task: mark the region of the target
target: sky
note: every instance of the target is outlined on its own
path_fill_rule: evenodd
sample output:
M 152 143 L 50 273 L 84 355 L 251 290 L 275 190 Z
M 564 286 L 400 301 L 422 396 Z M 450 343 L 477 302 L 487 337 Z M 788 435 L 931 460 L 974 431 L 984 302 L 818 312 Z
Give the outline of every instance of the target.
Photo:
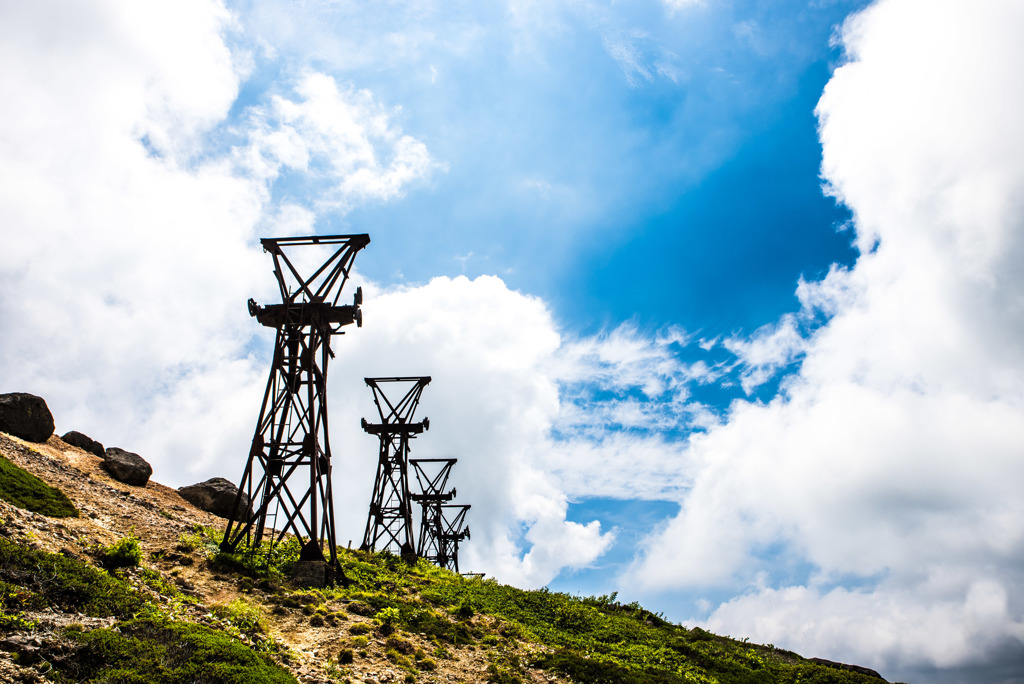
M 890 682 L 1024 683 L 1024 249 L 1023 4 L 1009 0 L 775 1 L 721 0 L 434 2 L 41 0 L 0 3 L 0 389 L 45 397 L 61 433 L 73 429 L 145 456 L 162 483 L 178 487 L 216 476 L 240 480 L 270 365 L 273 336 L 247 315 L 246 300 L 274 303 L 276 287 L 259 237 L 369 233 L 349 285 L 364 287 L 364 325 L 336 341 L 328 388 L 339 543 L 362 538 L 378 442 L 358 426 L 375 411 L 363 376 L 431 375 L 418 411 L 431 425 L 413 444 L 414 458 L 459 458 L 450 480 L 471 510 L 460 565 L 518 586 L 633 599 L 679 623 L 878 670 Z

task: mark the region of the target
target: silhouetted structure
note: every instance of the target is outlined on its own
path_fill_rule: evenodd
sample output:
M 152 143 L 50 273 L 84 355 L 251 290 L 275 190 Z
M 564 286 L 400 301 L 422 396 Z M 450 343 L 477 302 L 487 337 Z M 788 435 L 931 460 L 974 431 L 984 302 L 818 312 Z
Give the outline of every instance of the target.
M 442 504 L 449 502 L 456 496 L 456 490 L 445 491 L 452 468 L 458 459 L 413 459 L 409 461 L 413 467 L 415 476 L 421 493 L 411 495 L 412 500 L 420 504 L 421 508 L 420 530 L 416 550 L 417 555 L 437 564 L 441 553 L 440 538 L 444 531 L 444 523 L 441 508 Z
M 459 563 L 458 556 L 460 541 L 470 538 L 470 529 L 465 523 L 466 514 L 471 507 L 470 505 L 441 505 L 440 510 L 437 540 L 438 553 L 435 562 L 438 566 L 459 572 Z
M 419 422 L 412 422 L 412 418 L 420 399 L 423 389 L 430 381 L 430 376 L 415 377 L 365 378 L 365 382 L 373 391 L 374 401 L 380 417 L 381 423 L 369 423 L 363 418 L 362 427 L 367 433 L 377 435 L 380 441 L 379 462 L 369 508 L 369 513 L 361 549 L 381 551 L 395 547 L 403 558 L 413 560 L 417 557 L 412 541 L 413 527 L 408 475 L 408 456 L 411 438 L 429 428 L 429 420 L 425 418 Z M 383 391 L 386 386 L 409 387 L 399 401 L 393 403 Z
M 329 442 L 326 395 L 327 361 L 334 356 L 330 346 L 330 336 L 341 333 L 341 327 L 354 323 L 361 327 L 361 288 L 356 291 L 352 305 L 337 304 L 357 253 L 370 242 L 368 234 L 261 239 L 264 250 L 272 255 L 282 303 L 262 307 L 250 298 L 248 311 L 260 324 L 277 330 L 272 367 L 245 470 L 221 546 L 224 551 L 234 551 L 243 538 L 258 545 L 268 528 L 279 542 L 289 530 L 302 540 L 301 561 L 325 561 L 323 544 L 327 545 L 330 567 L 337 568 L 334 512 L 331 484 L 331 452 Z M 302 276 L 285 251 L 295 256 L 293 248 L 311 246 L 329 247 L 331 254 L 309 277 Z M 242 493 L 247 496 L 253 508 L 243 510 Z

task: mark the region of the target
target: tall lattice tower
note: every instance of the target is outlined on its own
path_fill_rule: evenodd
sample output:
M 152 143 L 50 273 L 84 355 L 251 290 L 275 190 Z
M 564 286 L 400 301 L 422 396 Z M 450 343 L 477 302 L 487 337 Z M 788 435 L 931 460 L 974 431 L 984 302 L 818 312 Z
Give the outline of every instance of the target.
M 357 289 L 352 305 L 338 305 L 356 254 L 370 242 L 368 234 L 261 239 L 265 251 L 271 254 L 283 303 L 263 306 L 249 299 L 249 312 L 260 324 L 277 330 L 272 367 L 238 495 L 221 544 L 223 551 L 234 551 L 243 539 L 258 545 L 267 533 L 279 542 L 289 531 L 302 540 L 301 561 L 327 561 L 330 567 L 338 568 L 331 480 L 331 451 L 329 443 L 326 394 L 326 377 L 329 359 L 334 357 L 329 340 L 345 326 L 354 323 L 361 327 L 361 289 Z M 308 277 L 301 274 L 296 264 L 327 255 Z M 252 504 L 243 511 L 243 492 Z
M 435 562 L 438 566 L 459 572 L 459 546 L 462 541 L 470 538 L 470 529 L 465 523 L 466 514 L 471 507 L 470 505 L 441 505 L 439 509 L 439 515 L 437 540 L 438 554 Z
M 420 492 L 411 495 L 412 500 L 421 505 L 420 529 L 416 550 L 418 556 L 438 564 L 443 551 L 441 538 L 445 530 L 445 524 L 442 511 L 442 505 L 452 500 L 456 495 L 456 490 L 445 491 L 452 467 L 458 462 L 453 458 L 445 459 L 410 459 Z
M 364 537 L 361 546 L 362 550 L 375 550 L 396 549 L 404 559 L 413 560 L 417 557 L 413 543 L 413 525 L 408 473 L 408 457 L 411 438 L 429 428 L 429 418 L 415 423 L 412 419 L 424 388 L 430 381 L 430 376 L 412 377 L 365 378 L 366 384 L 371 388 L 380 419 L 380 423 L 370 423 L 364 418 L 361 425 L 367 433 L 377 435 L 380 441 L 379 459 Z M 392 401 L 385 393 L 385 386 L 394 389 L 406 389 L 400 400 Z

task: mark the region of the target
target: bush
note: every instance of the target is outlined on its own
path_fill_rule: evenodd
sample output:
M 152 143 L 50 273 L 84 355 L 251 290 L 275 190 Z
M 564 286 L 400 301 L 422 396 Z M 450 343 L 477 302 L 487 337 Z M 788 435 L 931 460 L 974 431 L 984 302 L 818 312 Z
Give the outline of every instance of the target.
M 54 667 L 64 681 L 94 681 L 148 684 L 177 684 L 184 682 L 199 684 L 240 684 L 250 682 L 265 684 L 296 684 L 295 678 L 265 655 L 256 653 L 240 642 L 222 633 L 201 625 L 143 618 L 123 623 L 116 629 L 97 629 L 86 632 L 70 630 L 66 634 L 78 645 L 72 654 L 55 662 Z
M 52 606 L 67 612 L 79 612 L 92 617 L 113 617 L 127 618 L 145 610 L 147 605 L 143 598 L 123 581 L 109 575 L 74 558 L 34 550 L 0 538 L 0 596 L 4 608 L 18 610 L 34 610 Z
M 138 539 L 133 530 L 129 535 L 120 539 L 108 547 L 101 547 L 100 560 L 104 567 L 111 570 L 127 567 L 138 567 L 142 560 L 142 553 Z
M 393 607 L 387 607 L 378 612 L 375 616 L 375 621 L 379 622 L 382 634 L 389 635 L 395 631 L 395 624 L 400 620 L 400 613 L 398 609 Z

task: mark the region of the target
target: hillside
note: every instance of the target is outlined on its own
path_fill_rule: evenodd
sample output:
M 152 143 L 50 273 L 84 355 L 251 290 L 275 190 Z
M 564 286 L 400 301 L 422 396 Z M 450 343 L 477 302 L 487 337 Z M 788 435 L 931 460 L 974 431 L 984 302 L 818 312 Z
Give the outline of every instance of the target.
M 523 591 L 478 578 L 465 578 L 422 562 L 410 566 L 390 554 L 341 553 L 348 585 L 318 591 L 289 586 L 288 570 L 298 551 L 292 544 L 235 555 L 219 554 L 217 545 L 224 521 L 187 503 L 172 489 L 152 481 L 140 488 L 114 481 L 99 466 L 101 459 L 53 436 L 45 443 L 30 443 L 0 433 L 0 491 L 9 494 L 0 501 L 0 681 L 179 682 L 394 682 L 603 683 L 670 684 L 676 682 L 878 684 L 881 678 L 830 664 L 812 662 L 788 651 L 743 642 L 672 624 L 636 604 L 622 605 L 612 596 L 581 598 L 544 591 Z

